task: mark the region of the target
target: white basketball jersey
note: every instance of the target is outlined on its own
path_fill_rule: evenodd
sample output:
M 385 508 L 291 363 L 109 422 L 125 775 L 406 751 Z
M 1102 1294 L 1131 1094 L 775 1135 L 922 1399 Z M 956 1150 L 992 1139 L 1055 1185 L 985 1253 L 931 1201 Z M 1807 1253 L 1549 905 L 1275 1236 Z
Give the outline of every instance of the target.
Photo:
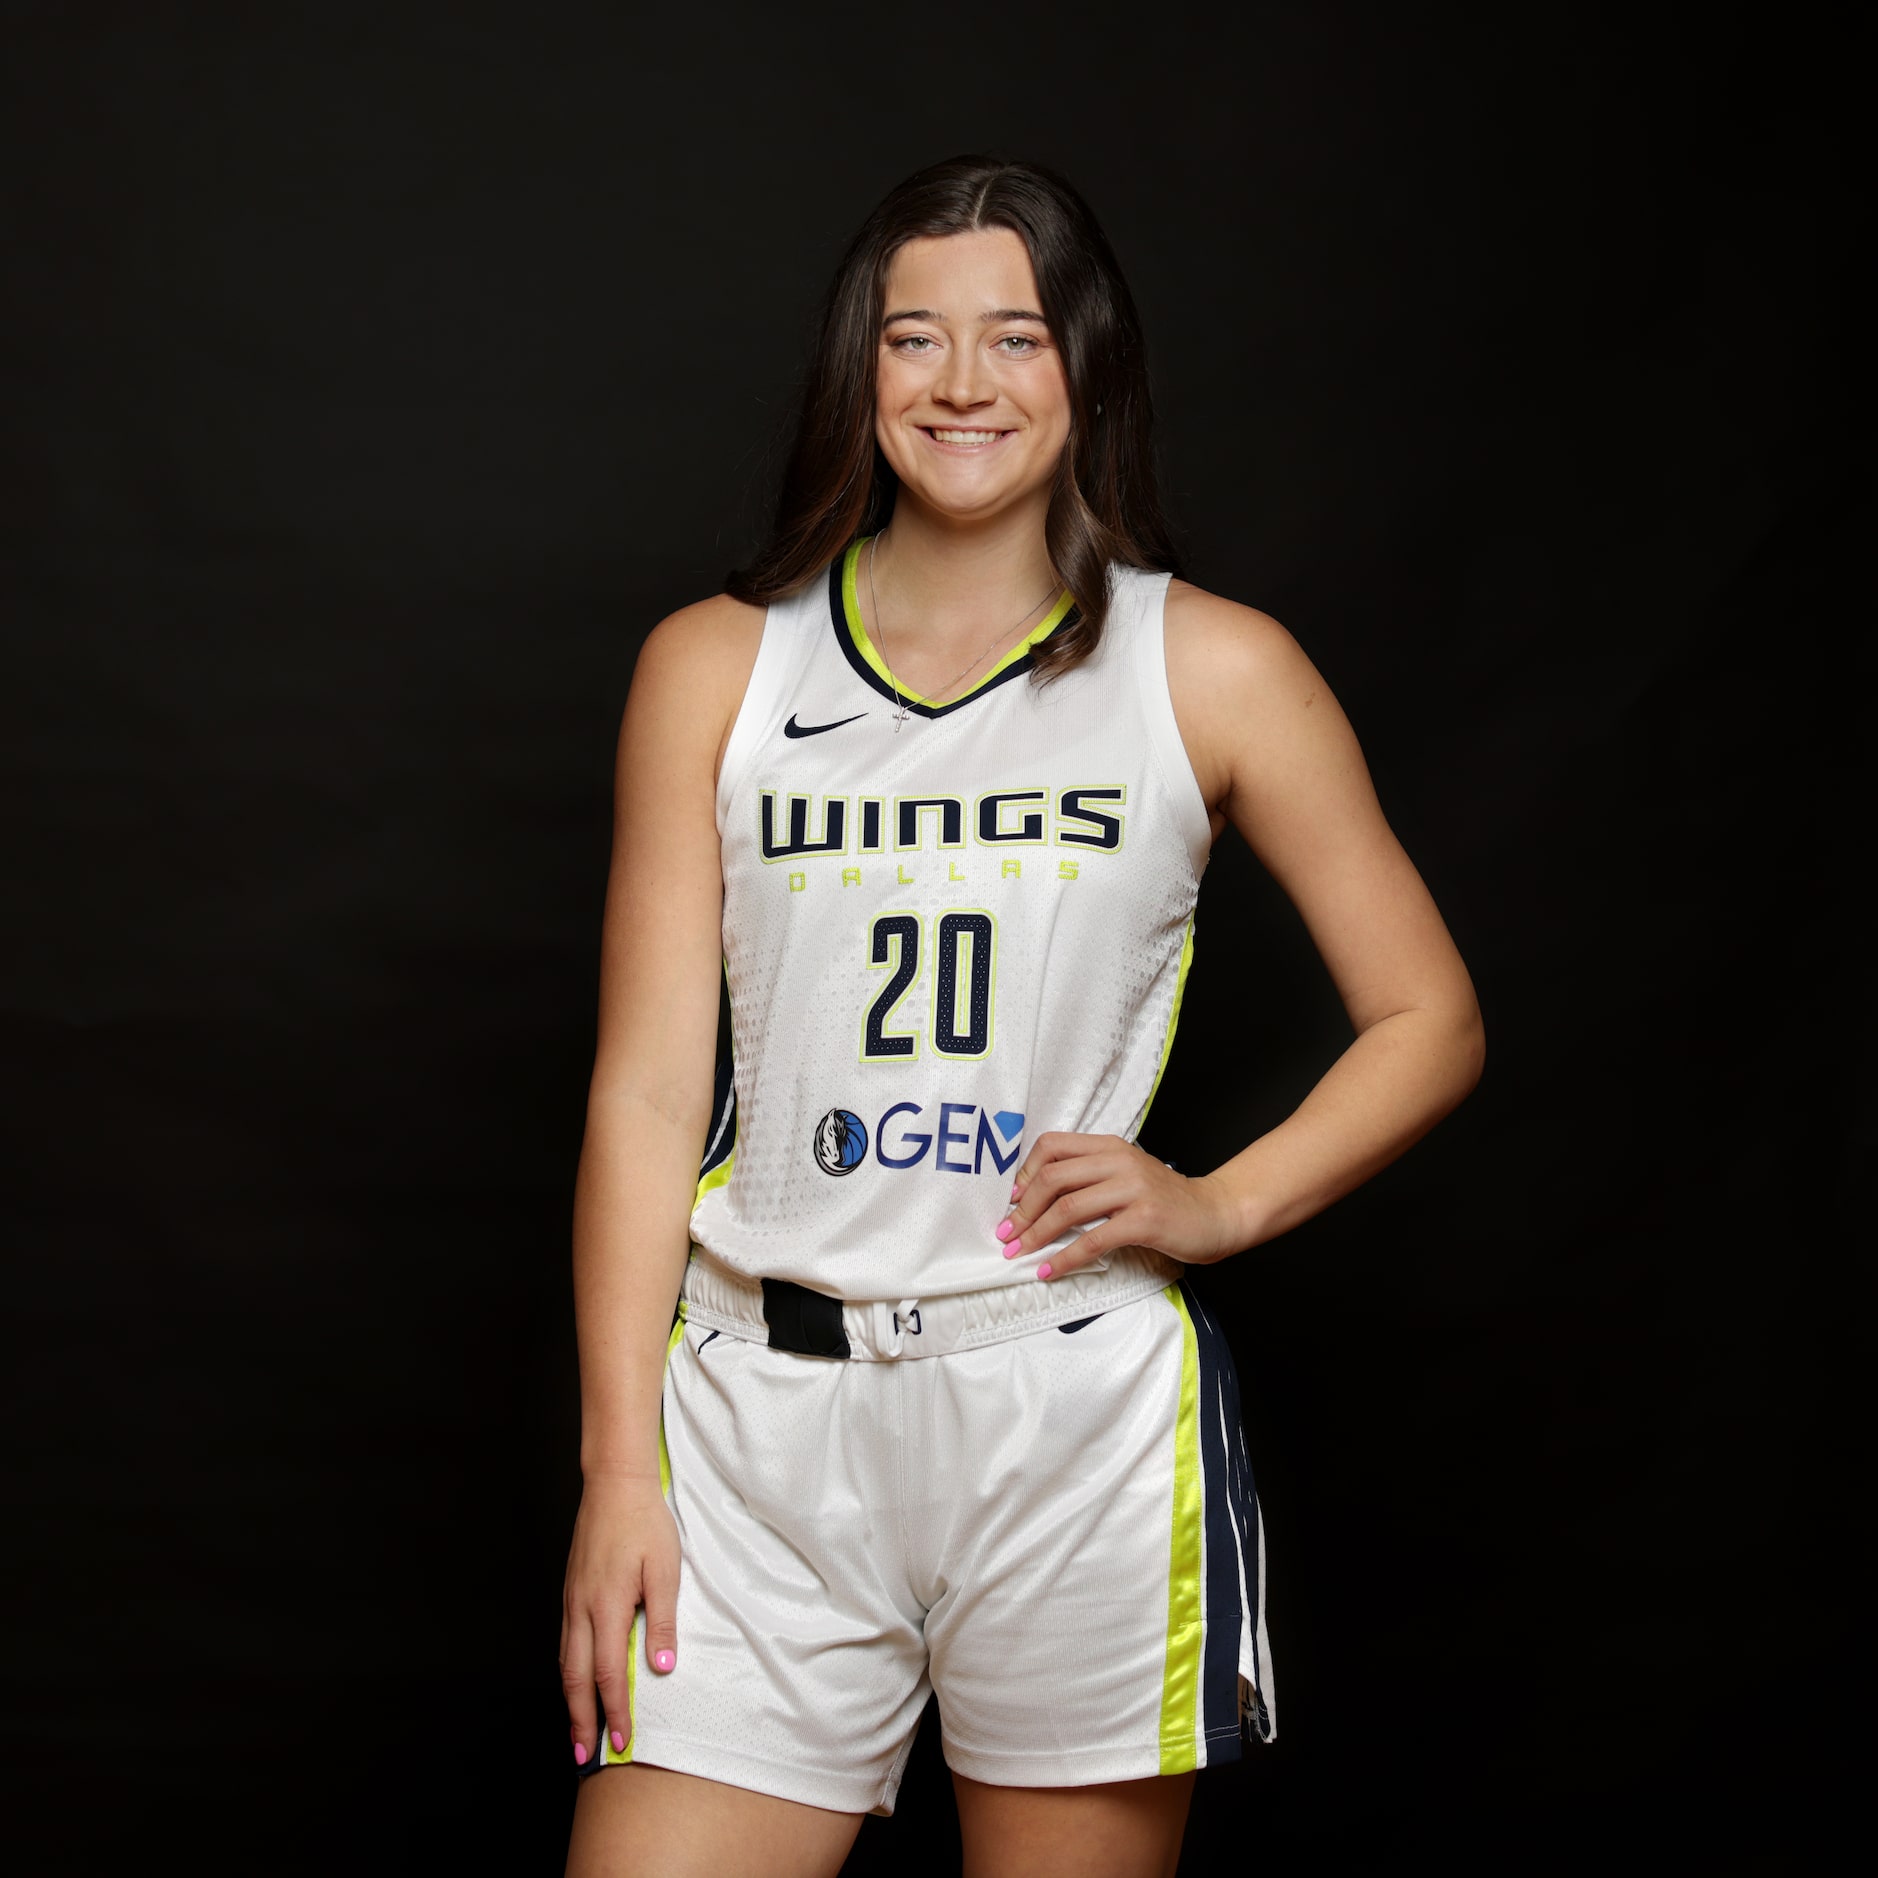
M 1193 907 L 1210 846 L 1209 820 L 1169 702 L 1162 631 L 1167 575 L 1114 567 L 1111 610 L 1098 651 L 1072 671 L 1040 687 L 1032 678 L 1032 648 L 1069 613 L 1068 598 L 966 695 L 937 705 L 906 692 L 906 717 L 855 603 L 856 543 L 819 578 L 768 609 L 757 659 L 722 764 L 716 804 L 724 883 L 723 948 L 733 1020 L 734 1091 L 715 1121 L 690 1228 L 697 1256 L 749 1278 L 782 1278 L 851 1300 L 910 1300 L 1031 1282 L 1049 1247 L 1007 1262 L 995 1235 L 1025 1143 L 1050 1130 L 1136 1137 L 1167 1061 L 1192 948 Z

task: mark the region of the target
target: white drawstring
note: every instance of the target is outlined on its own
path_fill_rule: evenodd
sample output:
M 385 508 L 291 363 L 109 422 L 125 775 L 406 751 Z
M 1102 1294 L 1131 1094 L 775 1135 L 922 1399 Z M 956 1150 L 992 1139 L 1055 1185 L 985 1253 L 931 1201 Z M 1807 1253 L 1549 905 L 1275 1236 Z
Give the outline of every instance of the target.
M 890 1357 L 897 1357 L 902 1353 L 909 1324 L 916 1320 L 918 1299 L 903 1299 L 893 1313 L 891 1338 L 886 1354 Z

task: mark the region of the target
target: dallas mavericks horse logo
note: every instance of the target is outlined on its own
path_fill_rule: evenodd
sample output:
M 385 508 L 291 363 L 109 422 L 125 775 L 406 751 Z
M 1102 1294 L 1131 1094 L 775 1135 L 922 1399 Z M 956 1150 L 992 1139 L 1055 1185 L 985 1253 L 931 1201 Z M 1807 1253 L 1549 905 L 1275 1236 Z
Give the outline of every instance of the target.
M 868 1145 L 867 1129 L 856 1114 L 836 1107 L 827 1112 L 817 1124 L 813 1141 L 813 1152 L 817 1163 L 825 1173 L 839 1177 L 852 1172 L 865 1157 Z

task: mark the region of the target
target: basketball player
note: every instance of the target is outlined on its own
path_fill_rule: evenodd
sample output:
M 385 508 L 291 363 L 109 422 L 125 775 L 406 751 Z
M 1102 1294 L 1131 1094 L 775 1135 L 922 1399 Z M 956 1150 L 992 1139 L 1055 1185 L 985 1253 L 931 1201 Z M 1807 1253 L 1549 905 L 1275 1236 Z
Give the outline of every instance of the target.
M 871 215 L 836 272 L 772 542 L 728 590 L 661 621 L 640 654 L 621 728 L 597 1049 L 577 1190 L 575 1248 L 585 1484 L 567 1572 L 562 1660 L 579 1784 L 570 1873 L 835 1874 L 865 1814 L 890 1812 L 921 1708 L 934 1691 L 971 1873 L 1171 1873 L 1195 1775 L 1274 1731 L 1261 1532 L 1228 1349 L 1185 1272 L 1273 1239 L 1365 1181 L 1451 1111 L 1481 1074 L 1482 1023 L 1467 972 L 1424 885 L 1383 818 L 1351 727 L 1309 658 L 1275 620 L 1179 580 L 1155 492 L 1142 335 L 1113 253 L 1076 193 L 1039 168 L 961 157 L 904 182 Z M 1342 996 L 1356 1036 L 1289 1119 L 1210 1172 L 1175 1171 L 1134 1145 L 1166 1064 L 1191 958 L 1198 879 L 1230 821 L 1297 905 Z M 720 961 L 733 1010 L 734 1077 L 712 1094 Z

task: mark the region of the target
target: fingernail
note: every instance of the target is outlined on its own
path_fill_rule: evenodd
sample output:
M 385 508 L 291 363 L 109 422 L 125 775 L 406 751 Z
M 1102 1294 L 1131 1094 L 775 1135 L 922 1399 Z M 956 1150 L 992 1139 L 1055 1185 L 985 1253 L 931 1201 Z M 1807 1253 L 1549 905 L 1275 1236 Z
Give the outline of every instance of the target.
M 1019 1186 L 1014 1184 L 1010 1194 L 1010 1201 L 1015 1202 L 1018 1198 L 1021 1190 Z
M 1048 1263 L 1044 1263 L 1037 1268 L 1037 1277 L 1041 1280 L 1046 1280 L 1050 1278 L 1052 1273 L 1052 1266 Z
M 667 1648 L 655 1653 L 652 1660 L 654 1668 L 661 1673 L 669 1673 L 675 1665 L 675 1653 Z
M 574 1756 L 577 1766 L 584 1766 L 588 1758 L 588 1752 L 584 1745 L 577 1742 L 574 1747 Z
M 624 1754 L 625 1749 L 625 1740 L 621 1730 L 613 1729 L 610 1737 L 615 1752 Z
M 995 1236 L 1001 1241 L 1007 1241 L 1013 1238 L 1018 1230 L 1015 1226 L 1013 1221 L 1007 1218 L 999 1222 L 995 1229 Z
M 1004 1248 L 1003 1256 L 1008 1260 L 1021 1254 L 1023 1250 L 1021 1239 L 1012 1242 Z

